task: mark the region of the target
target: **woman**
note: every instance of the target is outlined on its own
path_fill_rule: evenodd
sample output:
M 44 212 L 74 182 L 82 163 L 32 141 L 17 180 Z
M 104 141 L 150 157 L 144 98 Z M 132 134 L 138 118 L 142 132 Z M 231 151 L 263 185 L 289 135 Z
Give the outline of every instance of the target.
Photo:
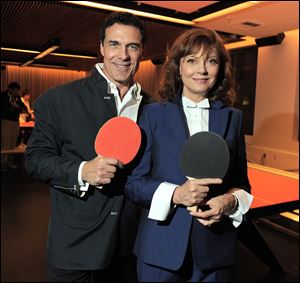
M 30 103 L 31 91 L 29 89 L 25 89 L 23 93 L 22 94 L 21 99 L 24 104 L 27 108 L 27 109 L 26 113 L 21 114 L 19 120 L 20 123 L 22 123 L 34 120 L 34 112 L 31 108 Z
M 242 215 L 248 211 L 252 201 L 247 171 L 245 144 L 242 126 L 242 112 L 232 107 L 236 96 L 233 85 L 230 57 L 217 33 L 211 30 L 200 28 L 186 31 L 175 41 L 168 54 L 158 95 L 160 102 L 147 106 L 144 110 L 139 124 L 145 133 L 146 143 L 142 159 L 129 178 L 126 187 L 126 194 L 136 203 L 144 208 L 134 250 L 138 260 L 138 280 L 143 281 L 164 282 L 168 281 L 209 282 L 217 282 L 232 281 L 236 259 L 236 227 L 242 222 Z M 189 136 L 200 131 L 210 131 L 215 132 L 224 138 L 230 150 L 230 161 L 229 168 L 223 180 L 210 178 L 189 180 L 184 176 L 179 166 L 180 153 L 184 143 Z M 191 212 L 186 207 L 198 206 L 198 211 Z M 203 203 L 209 208 L 205 211 L 200 208 Z

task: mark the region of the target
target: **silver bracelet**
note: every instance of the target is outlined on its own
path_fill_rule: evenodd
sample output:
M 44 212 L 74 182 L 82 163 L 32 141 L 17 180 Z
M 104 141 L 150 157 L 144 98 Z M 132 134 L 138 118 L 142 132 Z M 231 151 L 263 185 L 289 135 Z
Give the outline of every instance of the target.
M 236 210 L 238 206 L 238 198 L 232 193 L 227 193 L 223 195 L 225 195 L 229 194 L 233 195 L 235 199 L 235 203 L 233 207 L 227 214 L 229 215 L 236 211 Z

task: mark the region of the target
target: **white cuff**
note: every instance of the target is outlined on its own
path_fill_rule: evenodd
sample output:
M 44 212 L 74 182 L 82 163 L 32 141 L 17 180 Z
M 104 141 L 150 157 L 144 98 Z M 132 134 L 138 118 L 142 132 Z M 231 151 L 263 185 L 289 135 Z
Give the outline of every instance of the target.
M 78 174 L 78 182 L 80 186 L 80 191 L 85 192 L 88 190 L 89 184 L 90 183 L 87 183 L 83 182 L 82 177 L 82 171 L 83 167 L 86 162 L 87 161 L 83 161 L 80 165 L 79 167 Z M 85 194 L 81 194 L 82 197 Z
M 155 220 L 162 221 L 166 220 L 170 212 L 171 208 L 171 204 L 172 198 L 174 191 L 178 185 L 173 184 L 165 182 L 164 182 L 159 185 L 154 194 L 152 199 L 149 213 L 148 218 Z
M 234 226 L 237 227 L 241 224 L 243 218 L 242 215 L 246 213 L 249 210 L 253 200 L 253 196 L 245 191 L 245 190 L 240 189 L 242 190 L 235 191 L 234 193 L 231 193 L 236 196 L 238 200 L 238 207 L 236 211 L 233 214 L 229 215 L 230 220 L 231 219 Z

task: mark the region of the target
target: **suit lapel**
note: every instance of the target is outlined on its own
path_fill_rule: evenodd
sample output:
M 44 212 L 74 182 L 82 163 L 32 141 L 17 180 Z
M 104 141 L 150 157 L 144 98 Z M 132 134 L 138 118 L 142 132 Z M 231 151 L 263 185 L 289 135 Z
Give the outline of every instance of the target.
M 209 111 L 209 131 L 214 132 L 218 134 L 225 139 L 227 134 L 227 129 L 230 121 L 229 120 L 230 111 L 221 111 L 221 109 L 223 105 L 220 101 L 215 101 L 217 102 L 211 102 L 211 107 Z
M 94 68 L 91 73 L 90 80 L 90 85 L 92 90 L 94 94 L 97 98 L 99 102 L 99 104 L 93 105 L 95 113 L 99 116 L 98 113 L 101 112 L 105 111 L 107 114 L 106 120 L 107 119 L 117 116 L 117 111 L 114 96 L 113 94 L 109 94 L 107 90 L 108 90 L 108 86 L 106 81 L 98 72 L 96 68 Z
M 224 104 L 220 101 L 210 102 L 209 117 L 209 131 L 214 132 L 218 134 L 225 139 L 226 139 L 227 134 L 230 123 L 232 112 L 230 111 L 222 111 Z M 184 131 L 186 137 L 187 139 L 190 135 L 187 123 L 182 104 L 180 92 L 178 92 L 173 101 L 177 107 L 177 113 L 170 117 L 174 117 L 172 124 L 175 132 L 180 134 L 181 138 Z
M 141 89 L 141 93 L 142 99 L 138 109 L 137 121 L 139 121 L 142 111 L 145 105 L 155 102 L 153 98 L 151 97 L 146 93 L 142 90 Z
M 112 115 L 113 116 L 117 116 L 117 111 L 115 101 L 114 95 L 107 92 L 102 96 L 100 97 L 104 100 L 104 104 L 105 103 L 107 107 L 110 111 Z
M 186 118 L 183 108 L 182 102 L 181 99 L 181 95 L 178 93 L 175 98 L 174 101 L 175 106 L 176 104 L 174 115 L 171 115 L 172 119 L 172 126 L 175 133 L 178 134 L 180 138 L 184 137 L 184 139 L 187 139 L 190 135 L 190 134 Z

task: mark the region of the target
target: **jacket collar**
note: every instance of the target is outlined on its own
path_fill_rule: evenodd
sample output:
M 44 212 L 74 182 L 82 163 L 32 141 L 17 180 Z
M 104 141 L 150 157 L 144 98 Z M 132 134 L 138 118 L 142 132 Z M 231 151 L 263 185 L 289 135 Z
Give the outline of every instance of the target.
M 94 94 L 95 95 L 101 100 L 105 103 L 110 111 L 111 117 L 117 116 L 117 111 L 113 94 L 107 93 L 108 85 L 106 79 L 101 76 L 95 66 L 91 71 L 90 75 L 88 79 L 89 83 L 90 83 L 90 87 Z
M 230 123 L 231 115 L 231 111 L 218 111 L 227 106 L 222 102 L 220 101 L 209 101 L 210 105 L 209 114 L 209 131 L 214 132 L 218 134 L 224 138 L 226 138 L 227 129 L 227 125 L 231 124 Z M 185 128 L 188 135 L 189 136 L 188 132 L 189 133 L 185 115 L 184 112 L 182 102 L 182 96 L 181 91 L 179 91 L 174 98 L 173 103 L 177 104 L 179 108 L 181 114 L 185 122 Z
M 209 99 L 210 107 L 213 109 L 217 110 L 222 108 L 225 107 L 224 103 L 220 101 L 210 101 Z M 181 106 L 182 108 L 182 90 L 180 89 L 176 94 L 173 100 L 173 102 Z

